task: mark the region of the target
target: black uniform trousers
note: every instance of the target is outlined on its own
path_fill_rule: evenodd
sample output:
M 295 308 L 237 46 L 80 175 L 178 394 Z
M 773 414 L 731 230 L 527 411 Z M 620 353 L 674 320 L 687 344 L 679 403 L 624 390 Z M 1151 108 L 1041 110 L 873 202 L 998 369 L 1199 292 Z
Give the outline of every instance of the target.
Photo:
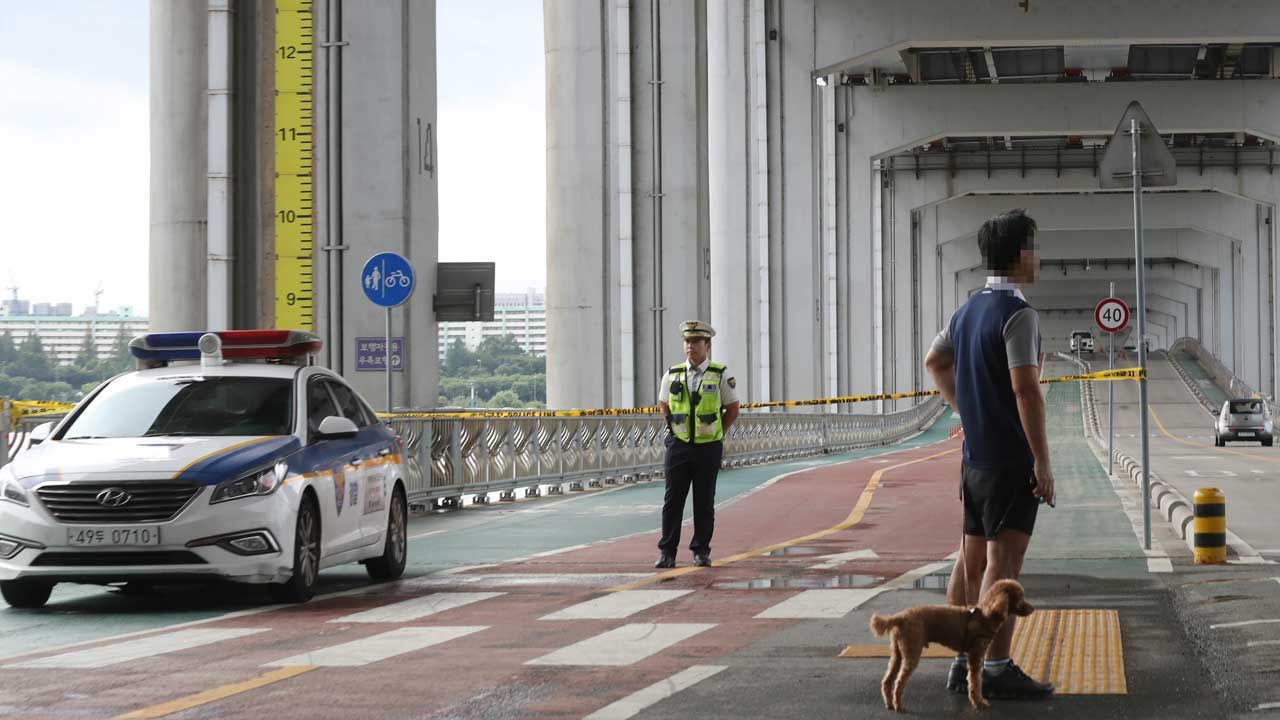
M 710 543 L 714 528 L 714 508 L 716 481 L 723 453 L 723 442 L 700 444 L 685 443 L 670 435 L 666 438 L 665 475 L 665 491 L 662 515 L 662 535 L 658 545 L 662 554 L 675 556 L 679 545 L 682 521 L 687 497 L 692 487 L 694 531 L 689 548 L 695 554 L 710 554 Z

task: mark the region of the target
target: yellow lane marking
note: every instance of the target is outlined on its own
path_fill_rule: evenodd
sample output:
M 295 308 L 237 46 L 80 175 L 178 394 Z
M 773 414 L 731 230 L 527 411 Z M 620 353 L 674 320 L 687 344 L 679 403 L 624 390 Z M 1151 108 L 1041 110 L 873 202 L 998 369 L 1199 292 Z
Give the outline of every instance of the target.
M 960 448 L 953 448 L 945 451 L 883 468 L 875 472 L 871 477 L 855 505 L 845 520 L 830 528 L 734 555 L 715 561 L 715 566 L 721 566 L 762 555 L 769 552 L 822 538 L 847 529 L 859 523 L 870 504 L 882 476 L 886 473 L 912 465 L 935 459 L 958 452 Z M 634 589 L 695 572 L 703 568 L 693 566 L 666 571 L 638 581 L 609 588 L 609 593 Z
M 158 718 L 214 702 L 303 674 L 316 668 L 316 666 L 290 666 L 281 668 L 243 682 L 230 684 L 204 691 L 168 702 L 148 707 L 123 715 L 118 716 L 113 720 L 134 720 Z
M 1261 461 L 1273 464 L 1279 464 L 1280 460 L 1262 455 L 1253 455 L 1224 447 L 1220 448 L 1216 447 L 1208 448 L 1202 445 L 1179 438 L 1170 433 L 1165 427 L 1154 408 L 1148 407 L 1149 411 L 1157 426 L 1161 433 L 1169 439 L 1177 443 L 1202 450 L 1209 450 L 1236 455 L 1253 460 Z
M 1061 695 L 1126 695 L 1127 691 L 1118 614 L 1117 610 L 1097 609 L 1053 609 L 1038 611 L 1028 618 L 1020 618 L 1015 629 L 1011 657 L 1034 678 L 1048 678 L 1055 686 L 1055 693 Z M 839 657 L 861 659 L 890 657 L 890 646 L 884 643 L 845 646 Z M 955 652 L 936 644 L 926 647 L 923 658 L 953 658 Z

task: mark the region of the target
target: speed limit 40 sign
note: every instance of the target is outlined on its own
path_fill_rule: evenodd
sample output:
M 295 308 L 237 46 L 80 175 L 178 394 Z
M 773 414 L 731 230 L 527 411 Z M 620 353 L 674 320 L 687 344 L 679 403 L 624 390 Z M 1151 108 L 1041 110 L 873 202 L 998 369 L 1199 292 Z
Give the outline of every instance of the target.
M 1128 325 L 1130 318 L 1130 310 L 1127 304 L 1119 298 L 1109 297 L 1099 302 L 1095 309 L 1095 322 L 1102 331 L 1108 333 L 1117 333 L 1123 331 Z

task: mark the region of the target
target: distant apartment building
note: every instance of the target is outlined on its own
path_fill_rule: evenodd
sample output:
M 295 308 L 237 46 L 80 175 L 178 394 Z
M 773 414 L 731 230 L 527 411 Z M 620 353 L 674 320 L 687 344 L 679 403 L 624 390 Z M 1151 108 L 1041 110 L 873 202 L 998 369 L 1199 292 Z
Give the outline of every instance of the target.
M 526 352 L 536 356 L 544 356 L 546 352 L 546 317 L 544 295 L 531 289 L 524 293 L 496 293 L 495 298 L 494 320 L 481 322 L 442 322 L 438 323 L 439 356 L 442 362 L 448 349 L 455 340 L 461 340 L 468 349 L 475 350 L 485 338 L 512 335 Z
M 109 356 L 121 335 L 128 339 L 148 331 L 148 318 L 134 316 L 130 308 L 122 308 L 110 314 L 97 314 L 90 310 L 79 316 L 70 316 L 71 306 L 67 303 L 52 304 L 38 303 L 31 307 L 33 313 L 25 315 L 0 314 L 0 335 L 7 332 L 19 347 L 33 335 L 37 335 L 46 354 L 60 364 L 71 364 L 86 345 L 91 345 L 99 358 Z M 66 315 L 38 314 L 33 311 L 42 306 L 64 310 Z

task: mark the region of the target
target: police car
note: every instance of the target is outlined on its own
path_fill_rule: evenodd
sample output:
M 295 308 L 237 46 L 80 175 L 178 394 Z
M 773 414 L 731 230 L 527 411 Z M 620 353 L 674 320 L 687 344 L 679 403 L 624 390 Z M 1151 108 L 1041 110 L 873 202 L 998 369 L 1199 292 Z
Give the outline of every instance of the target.
M 276 601 L 304 602 L 314 594 L 320 569 L 360 561 L 374 580 L 397 579 L 405 568 L 407 510 L 403 443 L 338 375 L 307 362 L 322 346 L 316 336 L 298 331 L 258 330 L 250 331 L 155 333 L 135 338 L 129 346 L 141 369 L 117 376 L 98 387 L 59 423 L 43 425 L 31 434 L 37 444 L 0 469 L 0 592 L 12 607 L 42 607 L 56 582 L 100 583 L 218 578 L 268 585 Z

